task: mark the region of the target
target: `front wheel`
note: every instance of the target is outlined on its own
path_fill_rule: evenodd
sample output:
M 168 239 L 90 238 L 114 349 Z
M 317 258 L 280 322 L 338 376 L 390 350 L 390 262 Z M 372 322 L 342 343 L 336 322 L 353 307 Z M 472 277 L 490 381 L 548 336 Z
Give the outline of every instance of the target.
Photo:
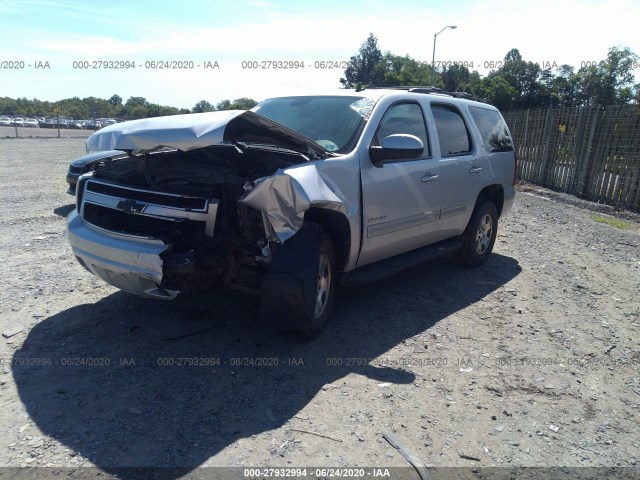
M 476 206 L 462 238 L 463 240 L 463 245 L 459 253 L 459 259 L 461 263 L 471 266 L 478 266 L 483 264 L 487 260 L 491 253 L 496 239 L 498 223 L 498 215 L 495 205 L 489 201 L 484 201 Z
M 296 335 L 305 339 L 310 339 L 315 337 L 325 328 L 332 307 L 336 289 L 335 250 L 331 238 L 325 233 L 323 233 L 320 245 L 318 260 L 318 274 L 316 287 L 314 296 L 306 299 L 308 303 L 306 311 L 311 313 L 310 317 L 302 329 L 294 331 Z

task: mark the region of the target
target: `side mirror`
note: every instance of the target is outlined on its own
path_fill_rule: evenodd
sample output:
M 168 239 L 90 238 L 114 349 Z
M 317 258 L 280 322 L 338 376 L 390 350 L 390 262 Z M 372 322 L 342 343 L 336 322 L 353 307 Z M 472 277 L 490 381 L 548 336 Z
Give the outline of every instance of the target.
M 382 142 L 382 146 L 371 146 L 369 150 L 371 161 L 375 167 L 382 168 L 386 160 L 393 159 L 405 159 L 418 158 L 424 154 L 424 145 L 421 139 L 413 135 L 407 134 L 393 134 L 384 138 Z

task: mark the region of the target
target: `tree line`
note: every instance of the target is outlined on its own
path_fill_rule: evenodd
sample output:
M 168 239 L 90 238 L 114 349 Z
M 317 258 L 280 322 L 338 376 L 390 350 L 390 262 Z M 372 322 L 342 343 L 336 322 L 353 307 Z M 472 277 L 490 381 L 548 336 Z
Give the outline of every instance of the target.
M 475 70 L 470 70 L 469 66 L 460 63 L 437 68 L 427 62 L 419 62 L 407 55 L 400 56 L 387 51 L 384 55 L 379 47 L 377 38 L 371 33 L 355 55 L 350 60 L 340 81 L 345 88 L 404 86 L 433 86 L 454 92 L 458 91 L 470 93 L 475 97 L 485 100 L 502 110 L 514 110 L 553 106 L 580 106 L 640 103 L 640 83 L 634 83 L 634 69 L 640 67 L 639 56 L 627 48 L 611 47 L 606 58 L 598 62 L 586 62 L 577 69 L 571 65 L 540 64 L 524 60 L 517 48 L 509 50 L 501 62 L 496 62 L 496 67 L 483 77 Z
M 405 86 L 434 86 L 449 91 L 467 92 L 494 105 L 503 111 L 556 106 L 580 106 L 626 104 L 640 104 L 640 83 L 634 83 L 634 70 L 640 67 L 640 57 L 628 48 L 610 47 L 606 58 L 600 61 L 585 62 L 577 69 L 571 65 L 540 64 L 524 60 L 517 48 L 510 49 L 502 60 L 484 77 L 467 65 L 458 63 L 438 68 L 428 62 L 420 62 L 407 55 L 401 56 L 390 52 L 382 53 L 372 32 L 348 63 L 340 82 L 346 88 Z M 199 101 L 191 109 L 179 108 L 151 103 L 143 97 L 130 97 L 125 103 L 119 95 L 115 94 L 107 100 L 94 97 L 81 98 L 76 97 L 52 102 L 35 99 L 0 97 L 0 115 L 49 116 L 56 115 L 74 118 L 106 118 L 133 119 L 168 115 L 236 109 L 249 109 L 256 105 L 256 100 L 244 97 L 232 101 L 226 100 L 213 104 L 206 100 Z
M 231 101 L 226 99 L 213 105 L 205 100 L 198 101 L 192 109 L 179 108 L 151 103 L 143 97 L 130 97 L 125 103 L 119 95 L 115 94 L 107 100 L 94 97 L 81 98 L 75 97 L 52 102 L 35 99 L 0 97 L 0 114 L 28 117 L 44 117 L 59 116 L 77 119 L 104 118 L 133 119 L 180 114 L 207 112 L 219 110 L 249 109 L 258 104 L 254 99 L 244 97 Z

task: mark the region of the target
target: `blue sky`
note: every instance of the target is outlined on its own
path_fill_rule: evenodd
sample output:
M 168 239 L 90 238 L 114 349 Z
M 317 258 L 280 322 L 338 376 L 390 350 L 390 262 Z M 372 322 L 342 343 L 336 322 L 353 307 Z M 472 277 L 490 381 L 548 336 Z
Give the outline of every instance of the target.
M 533 1 L 453 0 L 444 5 L 434 1 L 375 1 L 371 2 L 243 0 L 232 2 L 195 0 L 171 1 L 136 1 L 0 0 L 0 61 L 25 61 L 25 69 L 0 69 L 0 96 L 36 98 L 44 100 L 92 96 L 107 98 L 116 93 L 123 97 L 141 96 L 154 103 L 190 108 L 202 98 L 211 102 L 247 96 L 258 100 L 275 95 L 338 88 L 343 69 L 323 70 L 313 68 L 314 61 L 331 60 L 348 61 L 371 31 L 378 37 L 380 49 L 430 62 L 434 34 L 448 24 L 459 28 L 443 32 L 437 39 L 436 60 L 472 61 L 481 74 L 487 73 L 483 62 L 501 60 L 509 49 L 518 47 L 525 60 L 580 66 L 581 62 L 602 60 L 611 46 L 627 46 L 640 54 L 637 20 L 640 16 L 640 2 L 629 0 L 601 2 L 571 0 Z M 155 60 L 193 61 L 195 65 L 218 61 L 219 69 L 208 70 L 201 68 L 173 71 L 144 69 L 145 62 Z M 113 60 L 136 61 L 135 70 L 74 70 L 73 61 Z M 305 61 L 304 70 L 243 70 L 242 61 L 284 60 Z M 37 61 L 50 63 L 48 69 L 32 68 Z

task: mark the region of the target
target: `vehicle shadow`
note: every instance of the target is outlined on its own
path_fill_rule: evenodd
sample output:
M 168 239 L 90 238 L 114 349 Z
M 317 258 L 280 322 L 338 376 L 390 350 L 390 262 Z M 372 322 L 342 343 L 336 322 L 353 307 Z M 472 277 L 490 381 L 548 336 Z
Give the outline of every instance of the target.
M 410 369 L 387 367 L 375 362 L 359 365 L 347 362 L 347 358 L 379 358 L 410 337 L 423 334 L 441 320 L 480 300 L 518 275 L 521 270 L 515 259 L 496 254 L 481 268 L 469 270 L 442 259 L 374 284 L 341 289 L 336 297 L 333 319 L 321 336 L 311 342 L 300 342 L 263 328 L 255 319 L 258 311 L 257 299 L 233 292 L 204 296 L 179 296 L 175 302 L 147 301 L 119 291 L 93 304 L 78 305 L 45 319 L 31 330 L 22 347 L 14 355 L 13 372 L 19 395 L 31 418 L 42 431 L 102 469 L 125 478 L 138 478 L 138 472 L 122 467 L 158 467 L 153 477 L 172 479 L 187 474 L 236 441 L 283 426 L 311 402 L 322 387 L 354 373 L 379 381 L 408 385 L 417 377 Z

